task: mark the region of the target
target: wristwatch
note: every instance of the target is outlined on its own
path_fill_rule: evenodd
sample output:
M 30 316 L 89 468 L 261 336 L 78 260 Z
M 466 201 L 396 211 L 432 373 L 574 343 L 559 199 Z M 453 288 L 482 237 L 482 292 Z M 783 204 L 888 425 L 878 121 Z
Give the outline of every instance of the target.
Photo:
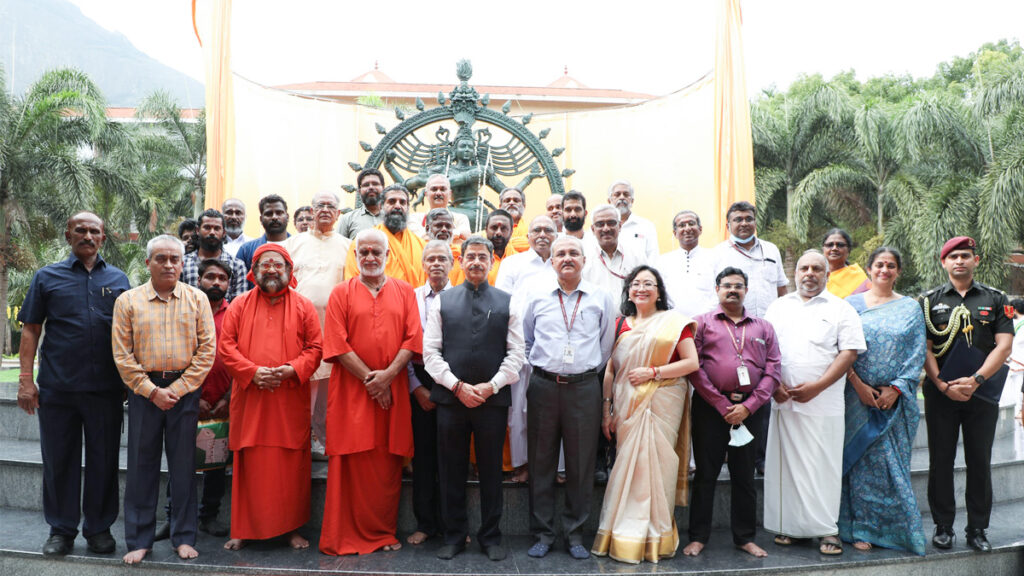
M 499 391 L 499 387 L 495 382 L 491 381 L 490 384 L 491 384 L 492 392 L 495 396 Z
M 979 373 L 976 373 L 973 377 L 973 378 L 978 385 L 980 385 L 984 383 L 986 379 L 984 376 Z

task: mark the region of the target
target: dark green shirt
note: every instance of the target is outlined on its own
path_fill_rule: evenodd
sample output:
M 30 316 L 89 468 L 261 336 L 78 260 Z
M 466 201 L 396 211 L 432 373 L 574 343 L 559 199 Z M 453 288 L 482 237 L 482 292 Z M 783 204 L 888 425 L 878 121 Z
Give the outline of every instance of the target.
M 960 295 L 950 282 L 924 293 L 919 299 L 926 317 L 937 330 L 943 330 L 947 327 L 953 309 L 962 303 L 971 312 L 972 335 L 973 346 L 988 354 L 995 348 L 995 334 L 1013 334 L 1013 325 L 1011 317 L 1006 314 L 1008 300 L 1005 294 L 996 289 L 974 281 L 963 297 Z M 934 335 L 926 326 L 926 337 L 932 344 L 939 346 L 946 342 L 947 336 Z M 946 360 L 944 356 L 936 358 L 940 370 Z M 965 338 L 962 328 L 957 333 L 956 338 Z M 929 306 L 924 308 L 926 298 Z

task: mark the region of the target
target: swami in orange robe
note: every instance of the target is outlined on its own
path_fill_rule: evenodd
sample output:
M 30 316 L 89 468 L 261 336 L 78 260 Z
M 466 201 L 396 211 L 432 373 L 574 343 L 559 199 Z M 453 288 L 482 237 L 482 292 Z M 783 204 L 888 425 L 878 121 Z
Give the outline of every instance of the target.
M 256 288 L 236 298 L 228 309 L 217 349 L 233 379 L 230 406 L 229 446 L 234 453 L 231 517 L 231 538 L 243 540 L 271 538 L 294 531 L 308 521 L 310 512 L 310 436 L 309 379 L 319 365 L 322 351 L 321 332 L 317 313 L 312 303 L 294 290 L 295 281 L 293 276 L 289 286 L 282 291 L 274 302 L 262 289 Z M 286 364 L 294 368 L 295 376 L 285 380 L 276 388 L 261 389 L 252 381 L 259 367 L 275 368 Z M 254 253 L 253 262 L 258 262 L 264 252 L 275 251 L 291 262 L 286 250 L 279 245 L 265 244 Z
M 422 266 L 422 253 L 425 242 L 422 238 L 407 229 L 395 235 L 382 223 L 374 228 L 381 231 L 387 236 L 390 253 L 387 259 L 385 272 L 388 277 L 403 280 L 414 288 L 426 284 L 426 276 Z M 356 256 L 356 242 L 353 241 L 345 266 L 344 275 L 345 280 L 355 278 L 359 273 Z
M 396 536 L 403 460 L 413 455 L 410 397 L 406 365 L 413 354 L 422 354 L 422 330 L 414 290 L 405 282 L 389 277 L 375 297 L 359 277 L 353 277 L 335 287 L 328 302 L 325 325 L 324 358 L 333 363 L 328 396 L 326 453 L 329 457 L 325 508 L 319 549 L 326 554 L 366 554 L 385 547 L 399 546 Z M 363 381 L 366 367 L 371 371 L 391 370 L 394 376 L 390 383 L 390 409 L 384 409 L 371 397 Z M 345 365 L 354 359 L 340 357 L 353 353 L 361 366 L 355 374 Z

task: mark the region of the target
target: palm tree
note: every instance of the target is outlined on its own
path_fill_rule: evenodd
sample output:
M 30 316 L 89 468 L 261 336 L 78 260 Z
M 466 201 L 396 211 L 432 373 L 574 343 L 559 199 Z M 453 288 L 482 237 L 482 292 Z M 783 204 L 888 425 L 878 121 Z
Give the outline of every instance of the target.
M 147 207 L 149 219 L 139 230 L 155 231 L 165 229 L 171 221 L 191 211 L 192 216 L 198 216 L 204 208 L 206 181 L 206 142 L 205 111 L 195 120 L 184 118 L 180 109 L 167 92 L 158 91 L 146 98 L 137 110 L 137 117 L 150 122 L 140 125 L 139 144 L 143 163 L 142 202 Z
M 40 225 L 39 215 L 44 215 L 42 222 L 58 227 L 69 214 L 91 197 L 97 177 L 103 179 L 82 153 L 104 129 L 106 124 L 104 99 L 95 84 L 82 72 L 72 69 L 59 69 L 44 73 L 22 96 L 12 96 L 7 90 L 5 76 L 0 69 L 0 210 L 0 301 L 7 303 L 10 264 L 24 263 L 27 255 L 23 240 L 33 234 L 33 224 Z M 10 342 L 5 330 L 0 339 L 3 349 L 8 351 Z

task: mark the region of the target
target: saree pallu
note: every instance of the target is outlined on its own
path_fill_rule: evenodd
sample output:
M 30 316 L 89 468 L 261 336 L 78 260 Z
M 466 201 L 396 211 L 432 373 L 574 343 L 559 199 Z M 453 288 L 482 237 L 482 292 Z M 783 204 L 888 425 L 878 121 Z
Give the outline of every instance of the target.
M 613 408 L 616 419 L 617 458 L 609 478 L 602 507 L 598 531 L 592 550 L 595 555 L 608 555 L 621 562 L 636 563 L 645 560 L 656 563 L 660 558 L 674 556 L 678 545 L 678 533 L 674 517 L 674 506 L 687 504 L 689 449 L 689 381 L 685 378 L 650 381 L 635 387 L 629 383 L 628 372 L 634 368 L 667 364 L 672 357 L 684 328 L 689 325 L 695 329 L 693 320 L 666 310 L 638 323 L 618 338 L 610 361 L 614 369 Z
M 910 464 L 912 445 L 920 419 L 916 393 L 925 355 L 925 331 L 922 311 L 914 299 L 905 297 L 870 308 L 866 306 L 863 295 L 858 294 L 846 299 L 861 315 L 867 349 L 855 362 L 853 369 L 864 382 L 872 387 L 891 386 L 899 390 L 900 396 L 895 406 L 887 411 L 864 405 L 850 383 L 845 390 L 845 433 L 841 504 L 838 526 L 843 541 L 864 541 L 880 547 L 904 550 L 924 556 L 926 543 L 917 501 L 911 485 Z
M 839 298 L 844 299 L 851 295 L 865 292 L 869 289 L 871 284 L 866 273 L 858 264 L 854 263 L 829 273 L 827 283 L 826 289 L 831 293 Z

